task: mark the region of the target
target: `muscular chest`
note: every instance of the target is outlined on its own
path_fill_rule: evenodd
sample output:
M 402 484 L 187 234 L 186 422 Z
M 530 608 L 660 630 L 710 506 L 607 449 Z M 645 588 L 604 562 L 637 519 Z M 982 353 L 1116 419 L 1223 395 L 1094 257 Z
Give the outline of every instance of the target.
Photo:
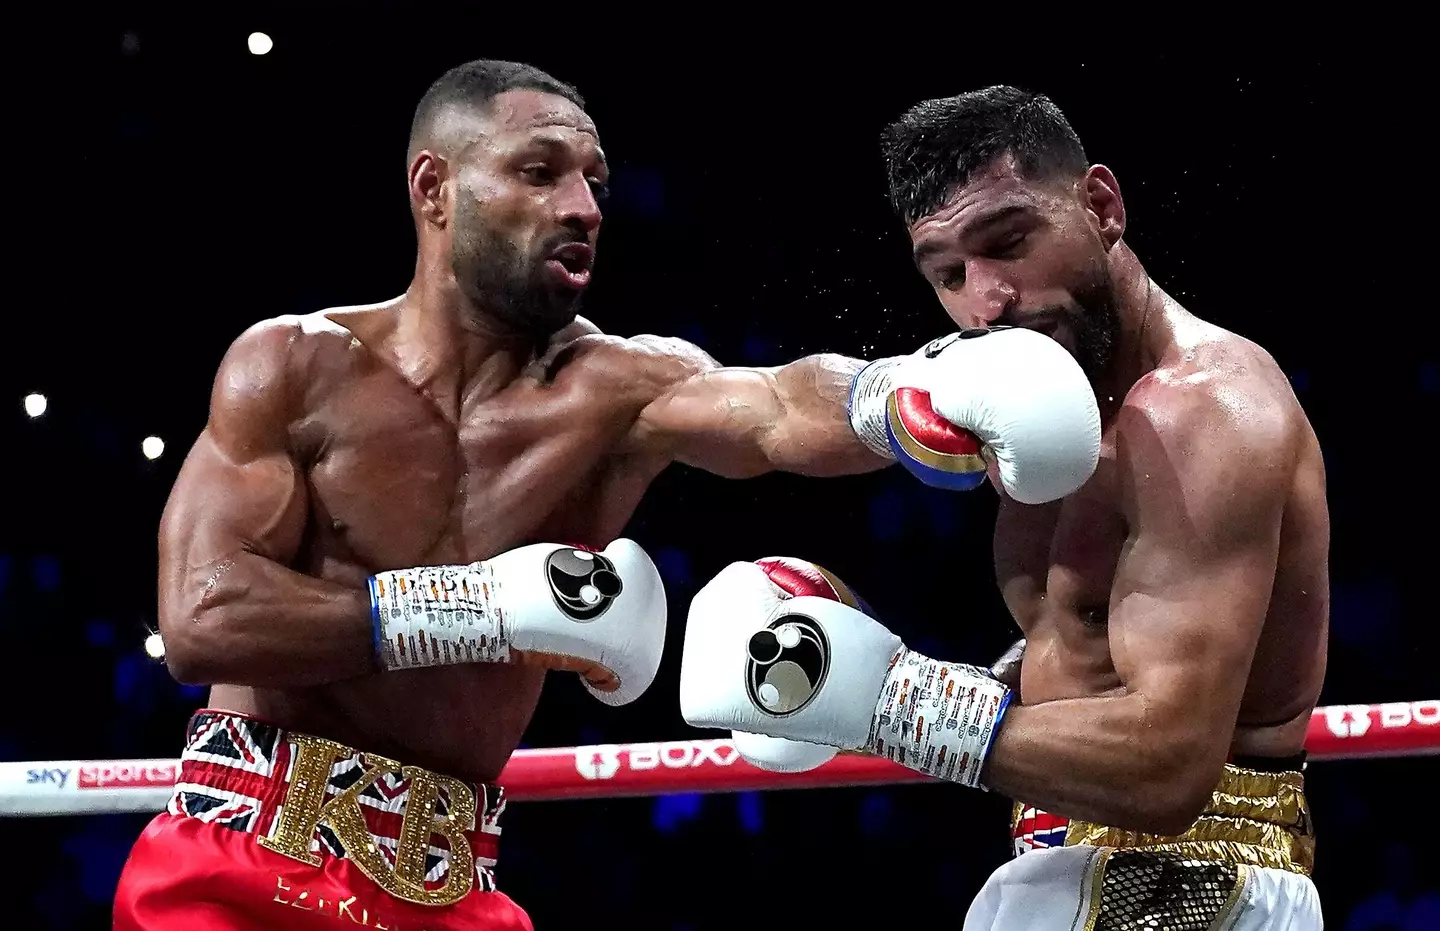
M 452 424 L 426 399 L 393 379 L 378 377 L 360 381 L 335 395 L 317 415 L 316 429 L 325 437 L 308 471 L 314 539 L 321 556 L 360 564 L 368 569 L 429 563 L 464 562 L 482 559 L 524 543 L 558 535 L 581 542 L 594 531 L 607 459 L 616 444 L 614 420 L 603 411 L 546 403 L 521 391 L 471 408 Z
M 1119 482 L 1111 443 L 1105 443 L 1096 473 L 1081 490 L 1059 503 L 1028 507 L 1006 499 L 997 517 L 994 546 L 997 580 L 1008 608 L 1027 636 L 1027 677 L 1033 659 L 1038 666 L 1052 650 L 1056 661 L 1093 675 L 1109 668 L 1107 633 L 1108 606 L 1115 569 L 1128 538 L 1128 526 L 1121 509 Z

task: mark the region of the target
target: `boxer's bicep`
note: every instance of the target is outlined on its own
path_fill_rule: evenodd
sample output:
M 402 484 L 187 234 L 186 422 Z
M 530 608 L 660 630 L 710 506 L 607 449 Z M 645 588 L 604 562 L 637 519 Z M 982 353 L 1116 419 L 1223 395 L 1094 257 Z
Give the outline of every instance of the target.
M 289 451 L 290 406 L 285 393 L 284 363 L 291 332 L 272 324 L 261 324 L 244 334 L 231 346 L 215 377 L 207 424 L 185 458 L 165 506 L 159 528 L 159 602 L 162 633 L 181 619 L 193 619 L 203 608 L 207 592 L 222 591 L 224 576 L 235 568 L 236 559 L 253 554 L 285 565 L 296 555 L 305 527 L 307 511 L 306 487 Z
M 1266 614 L 1275 575 L 1281 520 L 1293 470 L 1294 431 L 1284 412 L 1228 403 L 1201 390 L 1172 410 L 1124 411 L 1117 435 L 1117 460 L 1130 535 L 1117 564 L 1109 615 L 1110 647 L 1115 667 L 1128 692 L 1143 704 L 1144 734 L 1156 744 L 1150 749 L 1173 765 L 1177 779 L 1194 779 L 1193 792 L 1207 792 L 1227 756 L 1247 677 Z
M 291 413 L 284 372 L 287 332 L 269 327 L 247 332 L 230 348 L 215 377 L 207 423 L 184 461 L 162 517 L 162 544 L 179 545 L 175 554 L 188 562 L 211 560 L 242 549 L 285 562 L 295 555 L 304 529 L 306 510 L 305 487 L 290 452 L 289 428 Z

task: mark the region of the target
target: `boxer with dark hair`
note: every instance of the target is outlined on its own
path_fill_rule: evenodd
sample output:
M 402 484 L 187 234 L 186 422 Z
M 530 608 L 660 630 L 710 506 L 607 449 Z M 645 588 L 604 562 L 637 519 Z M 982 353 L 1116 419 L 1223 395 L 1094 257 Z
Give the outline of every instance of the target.
M 985 338 L 952 341 L 976 346 L 1039 330 L 1070 351 L 1095 387 L 1103 426 L 1099 466 L 1082 487 L 1046 504 L 1016 500 L 1004 480 L 993 546 L 998 585 L 1026 640 L 993 671 L 933 660 L 907 648 L 825 572 L 796 560 L 732 564 L 698 593 L 691 608 L 681 675 L 681 712 L 694 725 L 760 733 L 776 769 L 811 768 L 840 750 L 872 752 L 946 780 L 1014 797 L 1016 859 L 996 872 L 969 909 L 966 931 L 1083 928 L 1319 929 L 1322 915 L 1310 875 L 1315 845 L 1303 781 L 1304 739 L 1326 666 L 1329 523 L 1320 445 L 1284 373 L 1262 348 L 1187 311 L 1156 284 L 1124 240 L 1127 216 L 1115 175 L 1087 159 L 1078 137 L 1053 101 L 1008 86 L 915 105 L 883 133 L 891 201 L 908 230 L 917 265 L 953 321 Z M 881 360 L 859 373 L 852 412 L 857 433 L 932 483 L 944 480 L 948 408 L 928 423 L 905 422 L 909 360 Z M 823 643 L 824 656 L 784 664 L 771 643 Z M 1005 462 L 997 457 L 991 475 L 1005 480 Z M 965 621 L 941 610 L 934 623 Z
M 167 665 L 179 681 L 210 685 L 209 707 L 192 717 L 175 795 L 133 848 L 115 898 L 116 929 L 334 928 L 336 921 L 395 928 L 530 928 L 529 918 L 495 886 L 494 868 L 504 792 L 494 782 L 532 717 L 547 669 L 575 671 L 603 704 L 625 704 L 644 694 L 658 670 L 668 614 L 660 576 L 640 546 L 618 537 L 653 478 L 675 460 L 737 478 L 779 469 L 821 477 L 865 472 L 890 464 L 853 433 L 846 404 L 862 361 L 817 354 L 778 368 L 727 368 L 679 339 L 606 337 L 575 314 L 591 275 L 609 169 L 596 129 L 573 88 L 528 65 L 478 60 L 445 74 L 416 109 L 407 169 L 419 253 L 410 289 L 386 303 L 264 320 L 238 337 L 219 366 L 206 425 L 181 468 L 160 525 L 159 621 Z M 1045 480 L 1019 494 L 1062 494 L 1083 482 L 1096 462 L 1086 441 L 1066 450 L 1049 447 L 1027 422 L 1038 417 L 1089 437 L 1094 397 L 1075 395 L 1080 369 L 1030 361 L 1023 346 L 995 345 L 1006 374 L 983 381 L 945 355 L 906 376 L 954 420 L 987 436 L 993 418 L 1015 454 Z M 956 411 L 990 394 L 992 414 L 969 423 Z

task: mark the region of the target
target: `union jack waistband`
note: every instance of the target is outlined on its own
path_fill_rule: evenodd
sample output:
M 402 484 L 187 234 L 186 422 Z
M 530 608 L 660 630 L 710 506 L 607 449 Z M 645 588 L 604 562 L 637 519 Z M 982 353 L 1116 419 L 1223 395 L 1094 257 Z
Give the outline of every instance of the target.
M 350 859 L 366 873 L 388 891 L 413 900 L 442 905 L 435 897 L 452 898 L 457 880 L 472 872 L 474 879 L 465 890 L 494 891 L 494 868 L 505 800 L 502 787 L 465 782 L 233 713 L 203 710 L 191 717 L 176 787 L 166 811 L 255 836 L 263 846 L 304 862 L 317 863 L 323 856 Z M 474 870 L 452 860 L 456 848 L 469 848 Z M 409 885 L 396 884 L 409 873 Z
M 1240 863 L 1286 870 L 1308 875 L 1313 867 L 1315 834 L 1304 787 L 1303 756 L 1272 761 L 1237 757 L 1225 765 L 1217 785 L 1196 821 L 1181 834 L 1164 836 L 1126 830 L 1057 815 L 1017 801 L 1012 809 L 1011 834 L 1014 855 L 1056 847 L 1087 846 L 1168 851 L 1196 861 Z

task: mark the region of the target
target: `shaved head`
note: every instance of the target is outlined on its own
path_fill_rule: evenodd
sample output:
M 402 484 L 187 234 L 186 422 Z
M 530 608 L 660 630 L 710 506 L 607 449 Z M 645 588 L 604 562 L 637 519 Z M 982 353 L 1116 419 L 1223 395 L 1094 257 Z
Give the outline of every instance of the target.
M 575 88 L 532 66 L 515 62 L 479 59 L 452 68 L 434 82 L 418 104 L 411 125 L 407 159 L 412 159 L 423 148 L 445 155 L 451 155 L 473 142 L 493 99 L 500 94 L 514 90 L 533 90 L 566 98 L 583 111 L 584 100 Z

